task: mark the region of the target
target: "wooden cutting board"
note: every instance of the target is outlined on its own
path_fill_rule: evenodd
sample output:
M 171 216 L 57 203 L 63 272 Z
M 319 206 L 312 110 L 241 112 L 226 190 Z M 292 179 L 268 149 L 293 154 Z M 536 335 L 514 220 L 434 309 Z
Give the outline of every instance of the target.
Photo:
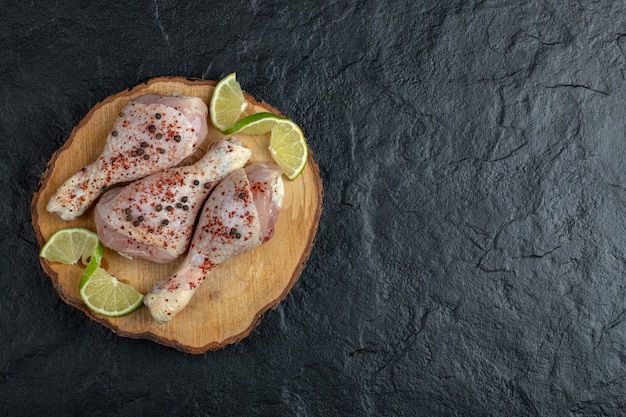
M 91 312 L 82 301 L 78 291 L 78 283 L 84 270 L 83 264 L 67 266 L 40 259 L 44 271 L 49 276 L 61 299 L 122 337 L 143 338 L 187 352 L 197 354 L 220 348 L 245 338 L 258 323 L 261 316 L 285 298 L 297 280 L 312 248 L 322 209 L 322 184 L 318 168 L 310 151 L 306 168 L 300 176 L 291 182 L 283 176 L 285 187 L 285 197 L 273 238 L 256 249 L 240 255 L 218 266 L 205 281 L 185 310 L 166 325 L 157 324 L 144 306 L 129 315 L 118 318 L 105 317 Z M 74 129 L 66 143 L 51 158 L 32 201 L 32 222 L 40 247 L 57 230 L 68 227 L 85 227 L 95 231 L 92 208 L 77 220 L 67 222 L 47 212 L 45 208 L 51 196 L 67 178 L 96 159 L 103 148 L 107 134 L 120 112 L 132 98 L 146 93 L 179 94 L 200 97 L 208 104 L 216 82 L 178 78 L 157 78 L 108 98 L 95 106 Z M 132 285 L 144 294 L 149 292 L 156 281 L 169 275 L 181 261 L 163 265 L 141 260 L 129 260 L 105 248 L 102 266 L 119 279 Z M 272 161 L 267 148 L 269 136 L 234 135 L 254 152 L 250 162 Z M 246 95 L 249 105 L 244 115 L 265 111 L 281 114 L 277 109 Z M 198 159 L 213 141 L 224 136 L 209 123 L 209 134 L 203 148 L 187 159 L 189 163 Z

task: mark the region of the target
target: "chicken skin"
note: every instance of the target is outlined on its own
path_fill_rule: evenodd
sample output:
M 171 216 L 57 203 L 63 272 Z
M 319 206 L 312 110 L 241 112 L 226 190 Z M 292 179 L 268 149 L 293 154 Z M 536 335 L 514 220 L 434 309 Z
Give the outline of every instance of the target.
M 280 168 L 274 164 L 258 163 L 234 171 L 215 187 L 201 211 L 196 229 L 186 258 L 169 277 L 156 283 L 152 291 L 144 297 L 144 302 L 157 322 L 166 323 L 185 308 L 198 287 L 217 265 L 236 255 L 257 247 L 272 237 L 278 214 L 282 206 L 284 191 Z
M 83 214 L 98 197 L 109 187 L 115 184 L 135 180 L 176 165 L 196 150 L 206 137 L 208 131 L 207 122 L 208 108 L 200 98 L 180 96 L 176 97 L 153 94 L 147 94 L 134 99 L 123 109 L 107 137 L 104 149 L 96 161 L 85 167 L 64 182 L 51 198 L 47 206 L 48 211 L 56 214 L 64 220 L 74 220 Z
M 100 199 L 95 208 L 94 217 L 98 234 L 102 244 L 129 258 L 143 258 L 159 263 L 171 262 L 184 253 L 187 249 L 192 236 L 197 215 L 210 192 L 216 184 L 233 171 L 244 166 L 253 153 L 234 138 L 218 140 L 202 158 L 192 165 L 167 169 L 138 180 L 124 187 L 116 188 L 106 192 Z

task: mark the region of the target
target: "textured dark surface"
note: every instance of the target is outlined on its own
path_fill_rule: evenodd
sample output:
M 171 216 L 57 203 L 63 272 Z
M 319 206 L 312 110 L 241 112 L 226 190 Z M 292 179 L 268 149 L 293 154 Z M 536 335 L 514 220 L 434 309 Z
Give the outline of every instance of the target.
M 626 217 L 626 145 L 625 138 L 626 12 L 623 1 L 419 1 L 342 3 L 226 0 L 184 4 L 175 1 L 91 2 L 12 2 L 2 5 L 0 15 L 0 181 L 2 185 L 0 244 L 0 415 L 377 416 L 448 415 L 622 415 L 626 406 Z M 234 70 L 246 91 L 272 104 L 301 125 L 320 166 L 326 198 L 317 241 L 302 276 L 287 299 L 267 315 L 247 339 L 220 351 L 194 357 L 147 341 L 120 338 L 60 301 L 37 261 L 38 249 L 30 222 L 30 201 L 48 159 L 92 106 L 107 96 L 156 76 L 171 75 L 217 79 Z

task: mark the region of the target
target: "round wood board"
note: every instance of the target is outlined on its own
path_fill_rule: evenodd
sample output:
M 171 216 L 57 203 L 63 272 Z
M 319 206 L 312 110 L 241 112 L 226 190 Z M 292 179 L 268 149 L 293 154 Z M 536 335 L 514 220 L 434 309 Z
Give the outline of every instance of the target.
M 50 277 L 61 299 L 119 335 L 132 338 L 145 338 L 182 351 L 196 354 L 218 349 L 245 338 L 257 324 L 262 315 L 283 300 L 296 282 L 311 250 L 322 210 L 322 184 L 318 168 L 310 151 L 306 169 L 293 182 L 284 177 L 285 195 L 273 238 L 259 247 L 233 258 L 217 267 L 198 290 L 185 310 L 166 325 L 157 324 L 144 306 L 129 315 L 117 318 L 105 317 L 91 312 L 82 301 L 78 291 L 78 284 L 85 267 L 81 263 L 71 266 L 40 260 L 45 273 Z M 130 90 L 123 91 L 97 104 L 73 130 L 68 140 L 51 158 L 32 202 L 32 222 L 40 246 L 57 230 L 68 227 L 85 227 L 95 231 L 92 208 L 77 220 L 67 222 L 48 212 L 45 208 L 51 196 L 68 177 L 96 159 L 103 148 L 107 134 L 120 112 L 132 98 L 146 93 L 179 94 L 200 97 L 208 104 L 216 82 L 212 81 L 162 77 L 153 79 Z M 163 265 L 141 260 L 129 260 L 110 250 L 105 248 L 102 266 L 119 279 L 132 285 L 144 294 L 149 293 L 155 282 L 169 275 L 181 261 Z M 234 135 L 254 152 L 250 162 L 272 161 L 268 149 L 269 136 Z M 265 111 L 281 114 L 277 109 L 246 94 L 249 105 L 244 115 Z M 185 162 L 192 162 L 198 159 L 213 141 L 224 136 L 209 123 L 209 135 L 202 148 Z

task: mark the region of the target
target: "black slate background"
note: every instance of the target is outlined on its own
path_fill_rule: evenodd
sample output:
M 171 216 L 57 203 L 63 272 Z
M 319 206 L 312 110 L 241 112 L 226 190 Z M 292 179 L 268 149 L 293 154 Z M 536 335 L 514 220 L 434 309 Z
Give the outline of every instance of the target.
M 309 416 L 517 415 L 578 416 L 626 414 L 626 217 L 626 144 L 625 139 L 626 3 L 610 1 L 418 1 L 292 2 L 275 0 L 180 2 L 162 0 L 125 2 L 100 1 L 4 2 L 0 8 L 0 214 L 0 414 L 10 416 L 68 415 Z M 245 90 L 282 110 L 302 126 L 321 171 L 325 192 L 324 209 L 315 246 L 301 278 L 285 301 L 267 315 L 247 339 L 222 350 L 194 357 L 147 341 L 120 338 L 60 301 L 39 265 L 29 203 L 48 160 L 90 108 L 108 96 L 157 76 L 170 75 L 217 79 L 234 70 Z

